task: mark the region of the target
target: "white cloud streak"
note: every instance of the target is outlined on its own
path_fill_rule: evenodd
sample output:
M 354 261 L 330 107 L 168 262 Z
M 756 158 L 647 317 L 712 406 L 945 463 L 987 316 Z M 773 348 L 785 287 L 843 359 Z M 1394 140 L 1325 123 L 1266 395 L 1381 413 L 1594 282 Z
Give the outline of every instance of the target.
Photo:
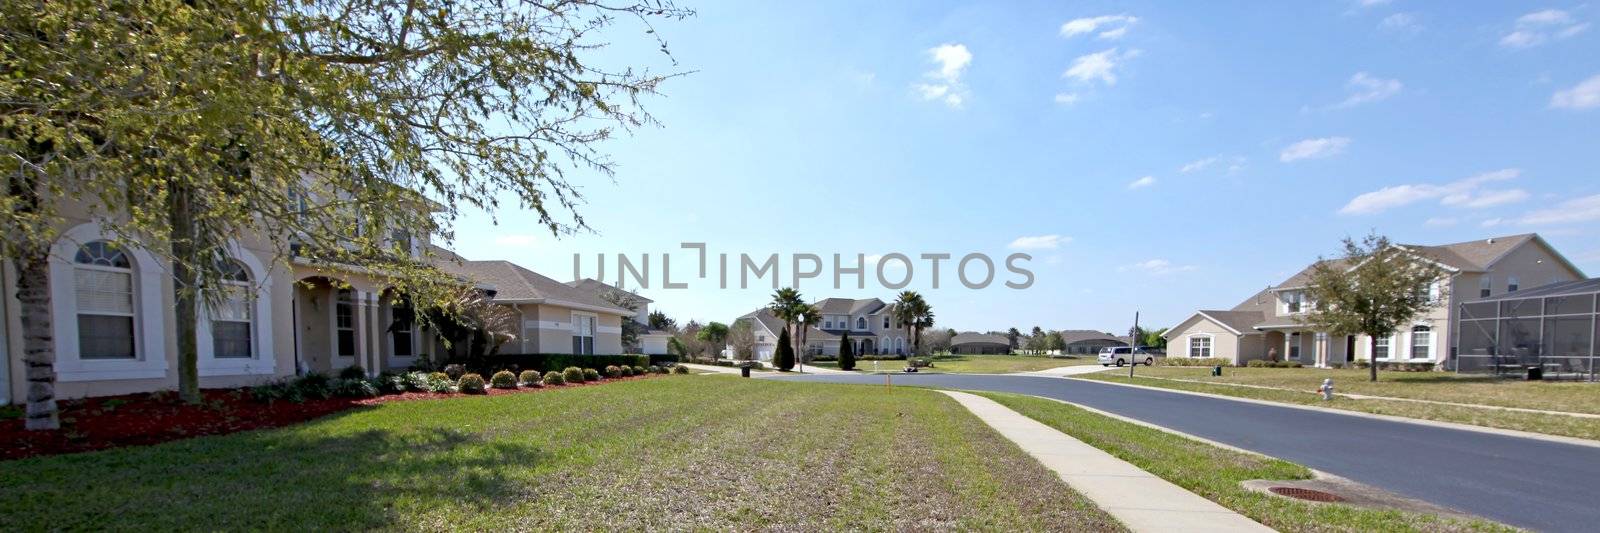
M 1280 161 L 1289 162 L 1306 159 L 1316 159 L 1330 157 L 1343 153 L 1351 142 L 1348 137 L 1327 137 L 1321 138 L 1306 139 L 1292 144 L 1284 148 L 1280 153 Z
M 1152 176 L 1147 175 L 1130 182 L 1127 187 L 1129 189 L 1137 189 L 1146 188 L 1154 185 L 1157 180 Z
M 1429 200 L 1438 200 L 1441 205 L 1469 208 L 1483 208 L 1509 204 L 1526 200 L 1530 195 L 1521 189 L 1491 190 L 1482 189 L 1483 184 L 1516 179 L 1521 173 L 1520 169 L 1510 168 L 1485 173 L 1442 185 L 1428 184 L 1406 184 L 1386 187 L 1356 196 L 1338 211 L 1344 215 L 1364 215 L 1380 213 L 1387 210 Z
M 1086 83 L 1098 81 L 1108 86 L 1113 85 L 1117 82 L 1117 69 L 1121 63 L 1138 56 L 1141 52 L 1137 50 L 1120 51 L 1116 48 L 1110 48 L 1099 52 L 1083 55 L 1076 58 L 1062 76 Z
M 939 67 L 923 75 L 930 80 L 917 84 L 913 87 L 924 100 L 933 101 L 941 101 L 951 108 L 961 108 L 970 94 L 961 78 L 974 57 L 965 45 L 947 43 L 927 50 L 928 55 Z
M 1127 33 L 1129 26 L 1138 22 L 1139 18 L 1126 14 L 1107 15 L 1074 19 L 1063 24 L 1060 29 L 1061 36 L 1069 38 L 1099 31 L 1097 38 L 1111 40 L 1119 39 Z M 1105 28 L 1104 32 L 1099 30 Z
M 1551 96 L 1550 107 L 1560 109 L 1585 110 L 1600 107 L 1600 75 L 1595 75 L 1583 81 L 1572 87 L 1558 91 Z
M 1565 201 L 1549 208 L 1532 211 L 1524 215 L 1519 221 L 1524 224 L 1541 225 L 1590 222 L 1600 220 L 1600 194 L 1596 194 Z
M 1403 89 L 1403 84 L 1399 80 L 1378 78 L 1364 72 L 1358 72 L 1347 81 L 1346 87 L 1350 94 L 1346 99 L 1335 106 L 1339 108 L 1348 108 L 1371 102 L 1381 101 L 1400 93 Z
M 1576 20 L 1570 13 L 1557 9 L 1547 9 L 1523 14 L 1514 22 L 1512 31 L 1502 36 L 1500 45 L 1510 48 L 1526 48 L 1541 45 L 1553 39 L 1565 39 L 1573 37 L 1587 30 L 1590 24 Z
M 1030 236 L 1019 237 L 1010 243 L 1009 247 L 1015 249 L 1028 249 L 1033 250 L 1056 249 L 1072 240 L 1071 237 L 1062 236 L 1057 234 L 1048 234 L 1050 235 Z

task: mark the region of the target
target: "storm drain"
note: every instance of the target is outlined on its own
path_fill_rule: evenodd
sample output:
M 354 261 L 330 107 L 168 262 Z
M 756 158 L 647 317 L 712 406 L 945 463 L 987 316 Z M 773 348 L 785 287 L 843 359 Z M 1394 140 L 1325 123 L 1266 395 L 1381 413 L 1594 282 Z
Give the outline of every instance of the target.
M 1275 486 L 1267 488 L 1272 493 L 1291 498 L 1317 502 L 1343 502 L 1345 499 L 1335 494 L 1317 490 L 1304 488 Z

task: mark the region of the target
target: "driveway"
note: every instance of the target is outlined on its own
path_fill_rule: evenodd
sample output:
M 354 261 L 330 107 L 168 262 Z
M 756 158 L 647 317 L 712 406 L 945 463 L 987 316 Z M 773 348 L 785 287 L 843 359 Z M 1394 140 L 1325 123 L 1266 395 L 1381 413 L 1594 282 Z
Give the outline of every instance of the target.
M 1471 431 L 1274 406 L 1054 377 L 946 374 L 942 375 L 895 375 L 894 384 L 1030 394 L 1077 403 L 1283 459 L 1411 497 L 1517 526 L 1544 531 L 1594 531 L 1600 515 L 1600 448 Z M 882 376 L 829 376 L 780 377 L 779 379 L 881 385 Z

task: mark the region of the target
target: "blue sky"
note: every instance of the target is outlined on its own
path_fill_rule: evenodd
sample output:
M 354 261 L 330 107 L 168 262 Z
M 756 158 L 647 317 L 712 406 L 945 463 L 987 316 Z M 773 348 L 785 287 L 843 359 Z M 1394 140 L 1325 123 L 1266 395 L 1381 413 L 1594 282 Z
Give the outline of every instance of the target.
M 1027 290 L 963 288 L 946 264 L 940 290 L 931 289 L 922 263 L 915 284 L 935 307 L 940 327 L 977 330 L 1020 328 L 1126 330 L 1137 310 L 1147 325 L 1170 326 L 1198 308 L 1228 307 L 1336 249 L 1340 238 L 1376 230 L 1402 242 L 1441 243 L 1537 231 L 1592 276 L 1600 266 L 1600 27 L 1600 8 L 1580 3 L 1435 2 L 1334 0 L 1323 2 L 1053 2 L 1019 3 L 897 2 L 692 2 L 697 18 L 657 24 L 679 64 L 665 62 L 647 37 L 619 25 L 602 60 L 693 72 L 667 83 L 647 107 L 663 123 L 604 146 L 619 165 L 616 177 L 576 176 L 588 201 L 580 210 L 596 233 L 554 238 L 522 212 L 470 213 L 459 223 L 454 247 L 470 259 L 509 259 L 564 281 L 572 277 L 572 253 L 650 255 L 673 254 L 674 282 L 694 272 L 695 255 L 679 242 L 706 242 L 711 253 L 794 254 L 1032 253 L 1036 283 Z M 728 320 L 766 303 L 771 289 L 725 290 L 692 278 L 689 290 L 642 291 L 679 320 Z M 892 297 L 889 289 L 832 291 L 830 279 L 800 285 L 805 296 Z

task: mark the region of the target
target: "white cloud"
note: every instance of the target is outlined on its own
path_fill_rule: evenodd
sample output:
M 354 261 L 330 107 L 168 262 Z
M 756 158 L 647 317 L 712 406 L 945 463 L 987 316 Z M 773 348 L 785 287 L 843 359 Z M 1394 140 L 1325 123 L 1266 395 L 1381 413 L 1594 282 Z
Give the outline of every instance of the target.
M 1600 107 L 1600 75 L 1595 75 L 1570 88 L 1558 91 L 1551 96 L 1550 107 L 1555 108 L 1581 110 Z
M 1451 217 L 1434 217 L 1427 219 L 1423 224 L 1428 227 L 1450 227 L 1458 224 L 1459 220 Z
M 1393 79 L 1385 79 L 1372 76 L 1365 72 L 1358 72 L 1347 81 L 1346 88 L 1350 92 L 1349 97 L 1334 107 L 1345 108 L 1386 99 L 1402 91 L 1403 85 L 1400 81 Z
M 1077 103 L 1081 98 L 1079 94 L 1075 93 L 1057 93 L 1054 97 L 1054 102 L 1058 104 L 1067 105 L 1071 105 Z
M 1208 157 L 1191 162 L 1184 165 L 1179 169 L 1179 173 L 1188 173 L 1202 170 L 1219 161 L 1221 155 Z
M 1519 221 L 1524 224 L 1553 224 L 1587 222 L 1600 220 L 1600 194 L 1597 194 L 1565 201 L 1549 208 L 1532 211 L 1524 215 Z
M 1118 268 L 1122 271 L 1126 271 L 1130 270 L 1143 272 L 1154 275 L 1169 275 L 1174 273 L 1191 271 L 1197 268 L 1193 265 L 1176 265 L 1165 259 L 1151 259 Z
M 538 235 L 528 234 L 504 234 L 496 237 L 493 242 L 498 245 L 505 246 L 527 246 L 535 244 L 538 239 Z
M 1512 30 L 1501 38 L 1500 42 L 1502 46 L 1513 48 L 1524 48 L 1540 45 L 1552 39 L 1566 39 L 1577 35 L 1588 29 L 1590 23 L 1580 23 L 1566 11 L 1555 9 L 1546 9 L 1521 15 L 1514 23 Z
M 1061 36 L 1070 38 L 1079 35 L 1095 32 L 1103 27 L 1108 29 L 1099 33 L 1098 38 L 1112 40 L 1120 38 L 1126 34 L 1128 27 L 1137 22 L 1139 18 L 1125 14 L 1118 15 L 1107 15 L 1074 19 L 1063 24 L 1060 29 Z
M 1504 219 L 1497 217 L 1481 221 L 1479 225 L 1483 228 L 1490 228 L 1498 226 L 1504 223 Z
M 1153 186 L 1156 182 L 1156 178 L 1147 175 L 1130 182 L 1127 187 L 1130 189 L 1138 189 Z
M 1385 30 L 1399 32 L 1412 32 L 1421 30 L 1422 28 L 1415 15 L 1408 13 L 1395 13 L 1385 17 L 1380 22 L 1379 27 Z
M 1073 78 L 1081 82 L 1089 82 L 1100 81 L 1107 85 L 1114 85 L 1117 80 L 1116 70 L 1120 62 L 1136 57 L 1140 54 L 1140 50 L 1129 50 L 1121 53 L 1117 48 L 1111 48 L 1098 52 L 1080 56 L 1074 60 L 1072 65 L 1063 73 L 1063 77 Z
M 973 59 L 971 52 L 962 44 L 942 44 L 927 51 L 932 61 L 938 64 L 938 68 L 924 74 L 931 81 L 915 84 L 914 88 L 924 100 L 940 100 L 950 107 L 961 108 L 967 97 L 967 89 L 961 78 Z
M 1055 234 L 1032 236 L 1019 237 L 1010 243 L 1009 247 L 1015 249 L 1031 249 L 1035 250 L 1050 249 L 1055 249 L 1071 241 L 1071 237 L 1067 237 Z
M 1391 2 L 1391 0 L 1360 0 L 1359 3 L 1362 7 L 1370 7 L 1387 4 Z
M 1485 191 L 1480 190 L 1483 184 L 1514 179 L 1520 175 L 1520 169 L 1509 168 L 1485 173 L 1442 185 L 1426 184 L 1408 184 L 1385 187 L 1378 190 L 1358 195 L 1339 210 L 1339 214 L 1352 215 L 1372 214 L 1426 200 L 1438 199 L 1442 205 L 1472 208 L 1489 207 L 1522 201 L 1528 197 L 1528 193 L 1519 189 Z
M 1303 159 L 1313 159 L 1329 157 L 1343 153 L 1352 140 L 1345 137 L 1320 138 L 1306 139 L 1292 144 L 1284 148 L 1280 153 L 1280 162 L 1290 162 Z

